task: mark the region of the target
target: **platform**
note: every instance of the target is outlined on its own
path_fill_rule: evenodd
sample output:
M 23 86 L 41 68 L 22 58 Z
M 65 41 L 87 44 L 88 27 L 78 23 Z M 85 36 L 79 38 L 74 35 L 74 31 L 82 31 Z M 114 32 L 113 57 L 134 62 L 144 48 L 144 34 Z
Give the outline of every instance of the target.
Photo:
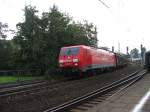
M 99 104 L 87 111 L 88 112 L 150 112 L 150 73 L 146 74 L 145 75 L 141 80 L 140 80 L 133 85 L 122 91 L 112 96 L 107 99 L 102 103 Z

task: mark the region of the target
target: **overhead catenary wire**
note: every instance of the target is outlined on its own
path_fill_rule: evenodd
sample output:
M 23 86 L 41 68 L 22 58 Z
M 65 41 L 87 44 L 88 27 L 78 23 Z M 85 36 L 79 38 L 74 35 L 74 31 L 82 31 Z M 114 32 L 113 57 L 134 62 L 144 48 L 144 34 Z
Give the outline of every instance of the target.
M 107 8 L 111 8 L 109 6 L 105 4 L 102 0 L 98 0 Z

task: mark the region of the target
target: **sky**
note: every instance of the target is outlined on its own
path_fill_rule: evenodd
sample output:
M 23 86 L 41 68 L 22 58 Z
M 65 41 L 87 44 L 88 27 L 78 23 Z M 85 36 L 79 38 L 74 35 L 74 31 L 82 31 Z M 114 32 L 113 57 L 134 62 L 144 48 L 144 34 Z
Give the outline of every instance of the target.
M 119 51 L 126 53 L 126 47 L 129 46 L 129 50 L 136 48 L 140 49 L 140 45 L 143 44 L 143 46 L 145 46 L 147 50 L 150 50 L 150 13 L 149 15 L 150 7 L 149 8 L 150 1 L 148 0 L 102 0 L 109 8 L 105 7 L 99 0 L 0 0 L 0 21 L 4 23 L 8 23 L 9 27 L 16 30 L 16 25 L 18 22 L 22 22 L 24 19 L 24 14 L 23 10 L 25 6 L 25 5 L 29 5 L 36 6 L 37 10 L 39 10 L 40 13 L 44 11 L 49 11 L 50 7 L 54 4 L 58 7 L 61 12 L 68 13 L 75 21 L 79 21 L 83 22 L 85 20 L 92 23 L 97 26 L 98 36 L 98 41 L 99 39 L 98 45 L 101 46 L 106 46 L 110 48 L 114 45 L 115 51 L 121 50 Z

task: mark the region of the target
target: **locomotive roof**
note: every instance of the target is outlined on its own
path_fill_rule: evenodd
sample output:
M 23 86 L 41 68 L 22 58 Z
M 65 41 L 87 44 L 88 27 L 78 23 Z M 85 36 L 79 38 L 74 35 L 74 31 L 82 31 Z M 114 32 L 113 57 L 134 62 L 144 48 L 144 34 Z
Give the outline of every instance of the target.
M 76 47 L 85 47 L 85 45 L 75 45 L 71 46 L 67 46 L 61 48 L 65 48 Z
M 61 48 L 69 48 L 73 47 L 71 48 L 76 47 L 82 47 L 88 49 L 92 49 L 100 51 L 106 53 L 115 54 L 113 52 L 102 49 L 98 48 L 96 48 L 84 45 L 76 45 L 72 46 L 66 46 Z

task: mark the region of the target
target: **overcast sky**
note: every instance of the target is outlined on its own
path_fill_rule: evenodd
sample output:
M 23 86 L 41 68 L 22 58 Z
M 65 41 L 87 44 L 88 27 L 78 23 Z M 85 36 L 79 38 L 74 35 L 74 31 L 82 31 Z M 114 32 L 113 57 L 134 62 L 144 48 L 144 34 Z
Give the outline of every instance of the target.
M 37 9 L 41 12 L 50 10 L 48 9 L 53 6 L 53 4 L 57 5 L 60 11 L 65 12 L 72 16 L 75 21 L 80 21 L 87 20 L 91 22 L 97 26 L 98 30 L 99 47 L 100 46 L 107 46 L 111 48 L 111 46 L 115 46 L 115 49 L 117 52 L 118 48 L 118 43 L 120 43 L 120 50 L 125 53 L 126 49 L 126 46 L 129 46 L 129 50 L 130 50 L 136 47 L 136 48 L 140 49 L 140 44 L 143 44 L 149 51 L 150 47 L 150 13 L 149 15 L 150 7 L 150 1 L 148 0 L 102 0 L 109 8 L 105 7 L 99 0 L 0 0 L 0 21 L 5 22 L 9 24 L 10 28 L 15 29 L 16 24 L 24 19 L 23 13 L 24 6 L 30 4 L 37 7 Z

